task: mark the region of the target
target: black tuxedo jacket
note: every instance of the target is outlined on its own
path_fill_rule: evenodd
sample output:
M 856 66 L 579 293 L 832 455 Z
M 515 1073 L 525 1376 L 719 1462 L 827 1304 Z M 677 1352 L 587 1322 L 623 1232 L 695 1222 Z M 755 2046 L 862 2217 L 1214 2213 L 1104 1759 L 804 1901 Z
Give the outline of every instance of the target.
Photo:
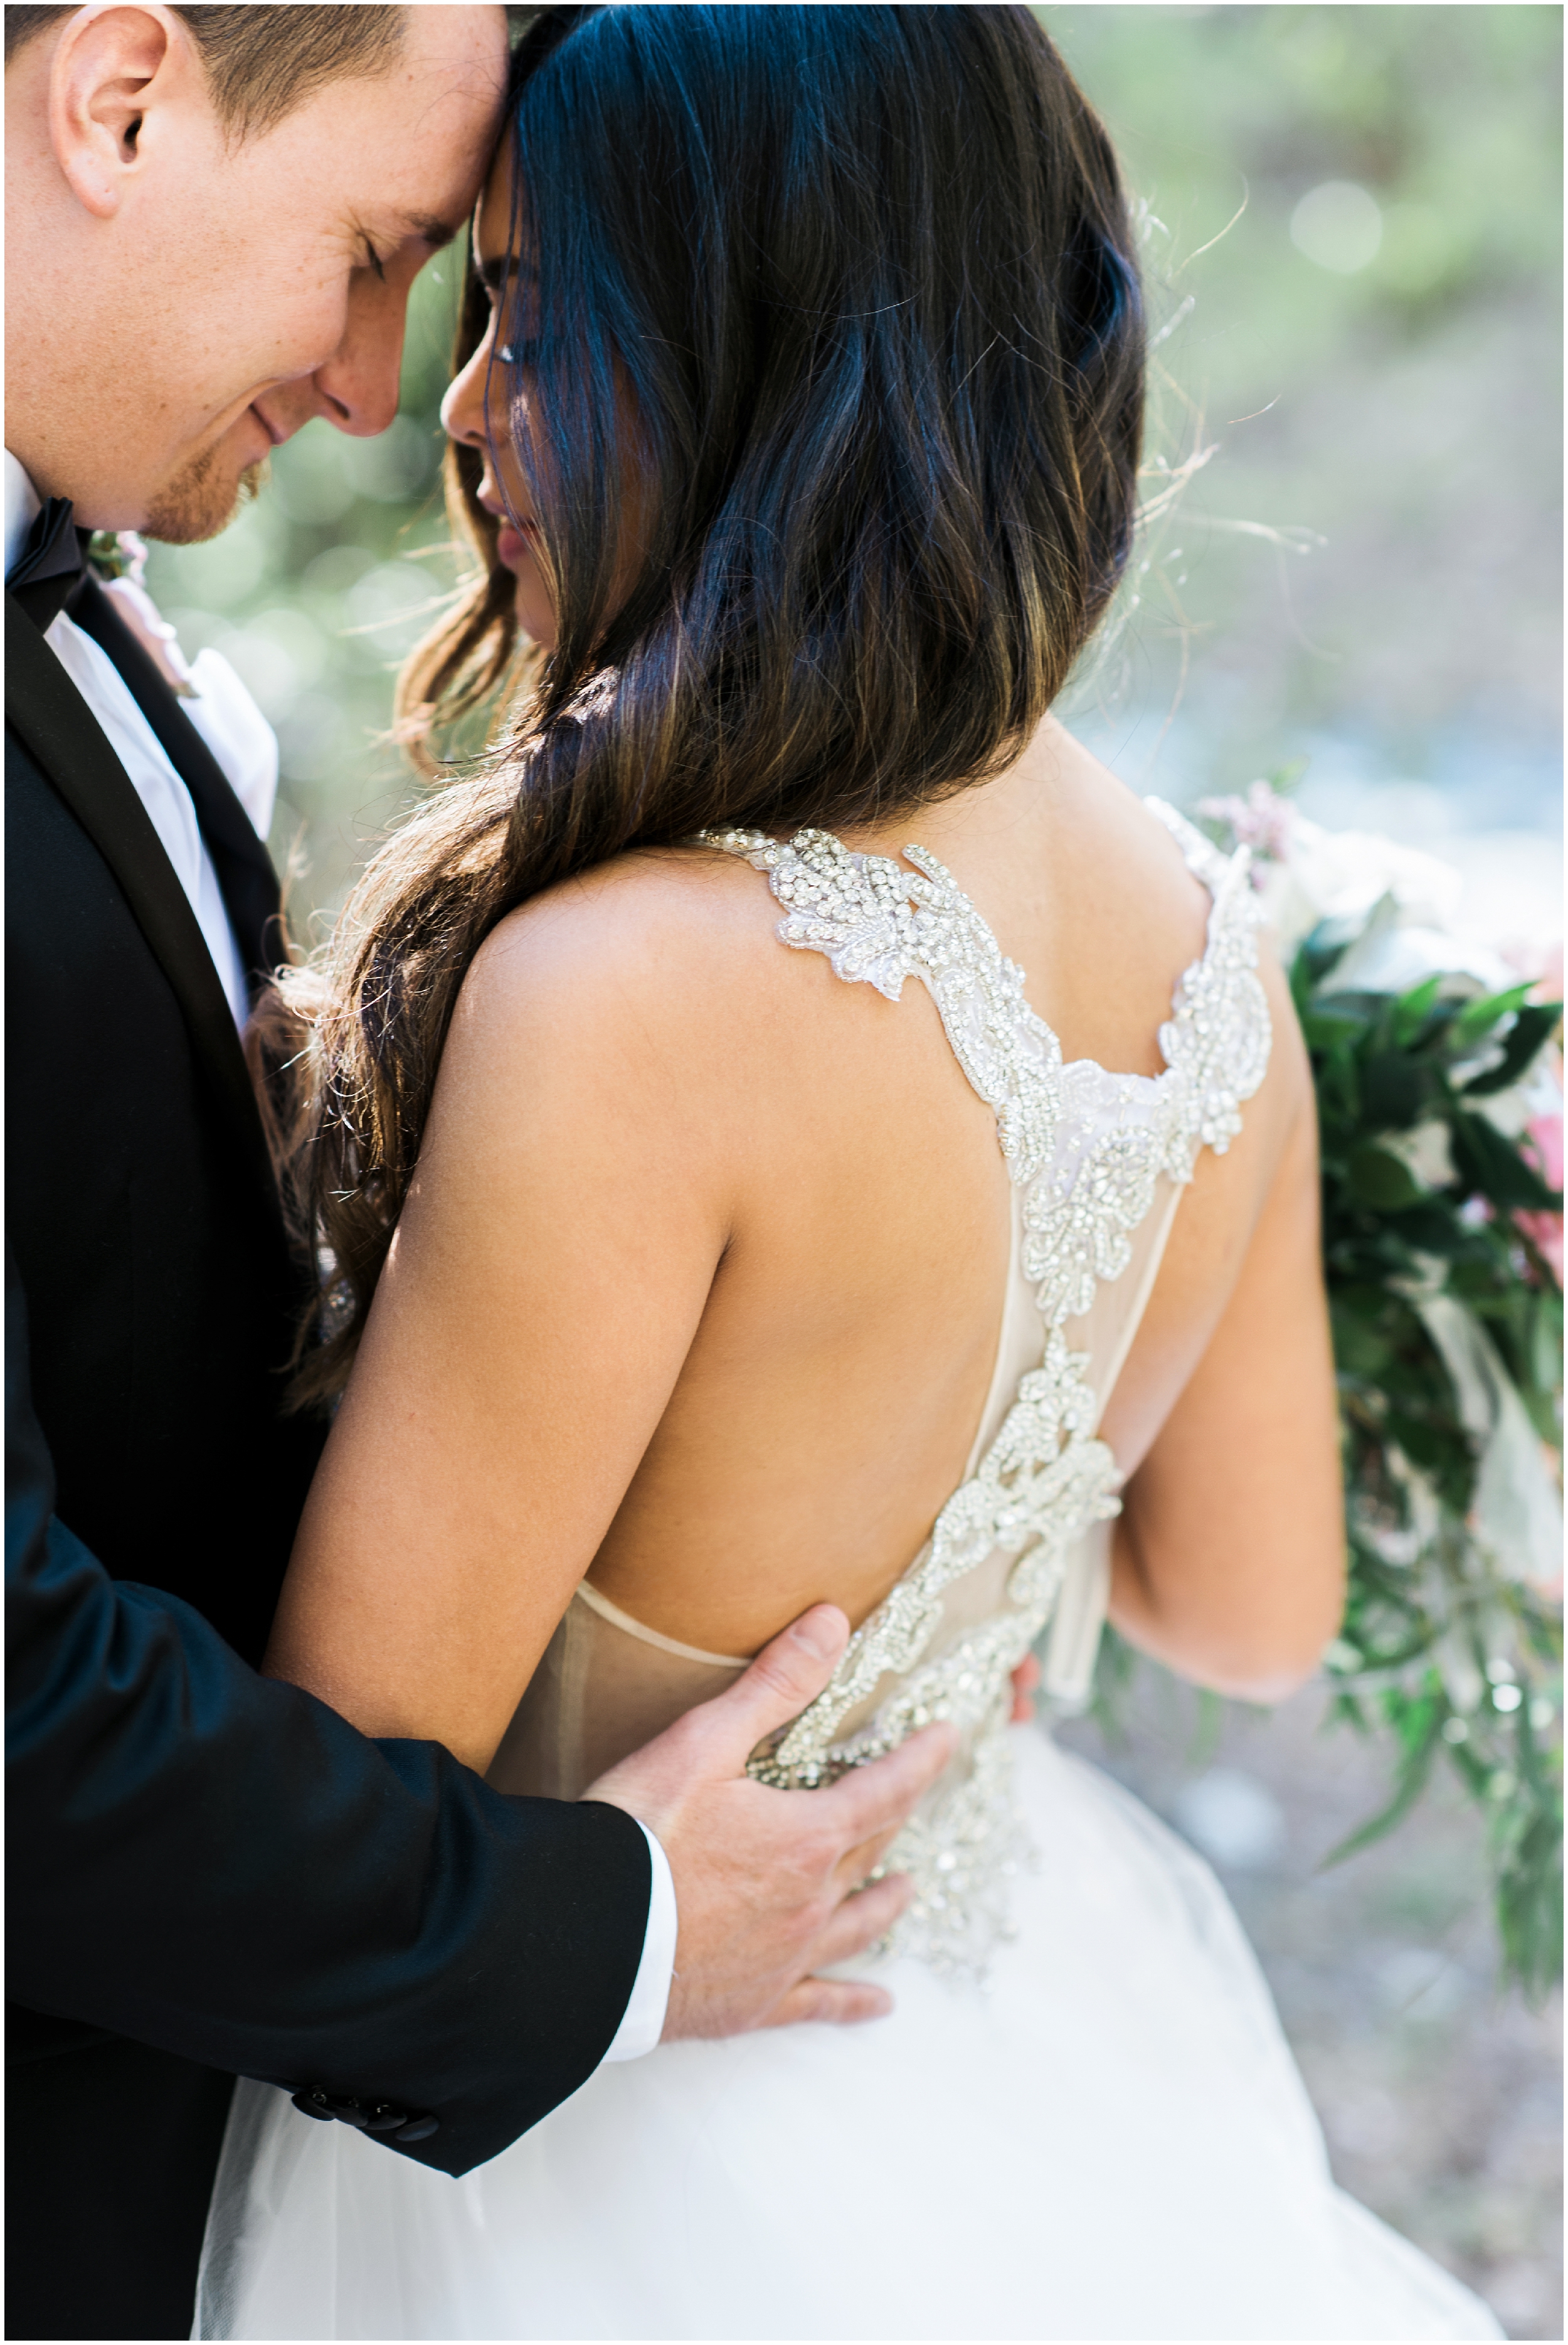
M 649 1853 L 638 1824 L 615 1808 L 503 1798 L 434 1745 L 365 1740 L 313 1697 L 256 1674 L 321 1432 L 282 1413 L 283 1367 L 302 1287 L 279 1219 L 256 1106 L 229 1009 L 193 913 L 128 778 L 52 651 L 6 594 L 8 1920 L 12 2177 L 22 2176 L 11 2233 L 12 2336 L 182 2335 L 223 2108 L 236 2072 L 410 2118 L 413 2137 L 391 2147 L 458 2176 L 501 2149 L 592 2072 L 622 2015 L 640 1959 L 650 1892 Z M 72 613 L 107 648 L 190 788 L 242 950 L 258 970 L 276 957 L 277 882 L 222 773 L 106 596 L 89 583 Z

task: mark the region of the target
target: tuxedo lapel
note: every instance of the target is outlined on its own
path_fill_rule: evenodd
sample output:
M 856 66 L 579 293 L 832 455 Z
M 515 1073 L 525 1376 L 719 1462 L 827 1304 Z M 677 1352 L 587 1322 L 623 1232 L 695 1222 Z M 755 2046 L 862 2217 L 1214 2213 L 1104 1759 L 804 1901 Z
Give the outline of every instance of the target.
M 97 583 L 89 575 L 71 599 L 72 621 L 96 640 L 115 665 L 191 795 L 248 973 L 266 970 L 285 958 L 278 884 L 268 852 L 210 749 L 185 714 L 178 698 Z
M 210 1094 L 225 1114 L 232 1135 L 277 1216 L 276 1192 L 257 1103 L 230 1008 L 194 912 L 142 803 L 93 715 L 32 623 L 6 593 L 6 721 L 104 858 L 180 1006 Z

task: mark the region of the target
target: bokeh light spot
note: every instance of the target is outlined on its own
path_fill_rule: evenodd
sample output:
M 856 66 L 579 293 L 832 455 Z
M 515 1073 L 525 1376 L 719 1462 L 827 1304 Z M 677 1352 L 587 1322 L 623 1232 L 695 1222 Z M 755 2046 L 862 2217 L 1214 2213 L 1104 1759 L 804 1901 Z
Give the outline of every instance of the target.
M 1366 267 L 1376 256 L 1382 241 L 1383 221 L 1381 207 L 1368 190 L 1354 182 L 1332 180 L 1320 183 L 1300 200 L 1290 218 L 1290 236 L 1299 249 L 1317 266 L 1340 275 L 1352 275 Z

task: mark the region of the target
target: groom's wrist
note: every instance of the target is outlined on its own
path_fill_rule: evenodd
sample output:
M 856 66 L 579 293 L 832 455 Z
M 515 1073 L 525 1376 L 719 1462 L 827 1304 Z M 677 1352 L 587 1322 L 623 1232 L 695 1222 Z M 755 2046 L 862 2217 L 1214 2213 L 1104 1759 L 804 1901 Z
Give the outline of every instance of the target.
M 673 1879 L 667 1856 L 655 1834 L 638 1819 L 649 1845 L 651 1867 L 650 1903 L 642 1953 L 632 1990 L 619 2026 L 601 2066 L 642 2057 L 657 2045 L 663 2034 L 673 1978 L 678 1932 L 678 1912 Z

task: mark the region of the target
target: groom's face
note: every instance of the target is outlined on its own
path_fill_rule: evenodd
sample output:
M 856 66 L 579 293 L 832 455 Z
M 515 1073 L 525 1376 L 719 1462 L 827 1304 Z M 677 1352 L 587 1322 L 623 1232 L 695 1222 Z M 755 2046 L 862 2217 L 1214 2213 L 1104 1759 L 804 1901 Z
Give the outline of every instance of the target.
M 187 27 L 167 9 L 83 11 L 100 49 L 78 59 L 76 84 L 51 96 L 50 130 L 57 171 L 75 197 L 55 265 L 76 275 L 56 312 L 77 320 L 77 361 L 64 397 L 13 399 L 6 439 L 43 491 L 72 497 L 81 525 L 140 529 L 181 543 L 219 531 L 270 451 L 318 414 L 356 436 L 381 431 L 395 415 L 406 305 L 415 274 L 470 211 L 495 136 L 506 68 L 505 15 L 500 7 L 429 6 L 408 9 L 404 42 L 389 72 L 330 81 L 269 129 L 233 138 L 213 109 Z M 113 99 L 137 71 L 137 116 L 128 134 Z

